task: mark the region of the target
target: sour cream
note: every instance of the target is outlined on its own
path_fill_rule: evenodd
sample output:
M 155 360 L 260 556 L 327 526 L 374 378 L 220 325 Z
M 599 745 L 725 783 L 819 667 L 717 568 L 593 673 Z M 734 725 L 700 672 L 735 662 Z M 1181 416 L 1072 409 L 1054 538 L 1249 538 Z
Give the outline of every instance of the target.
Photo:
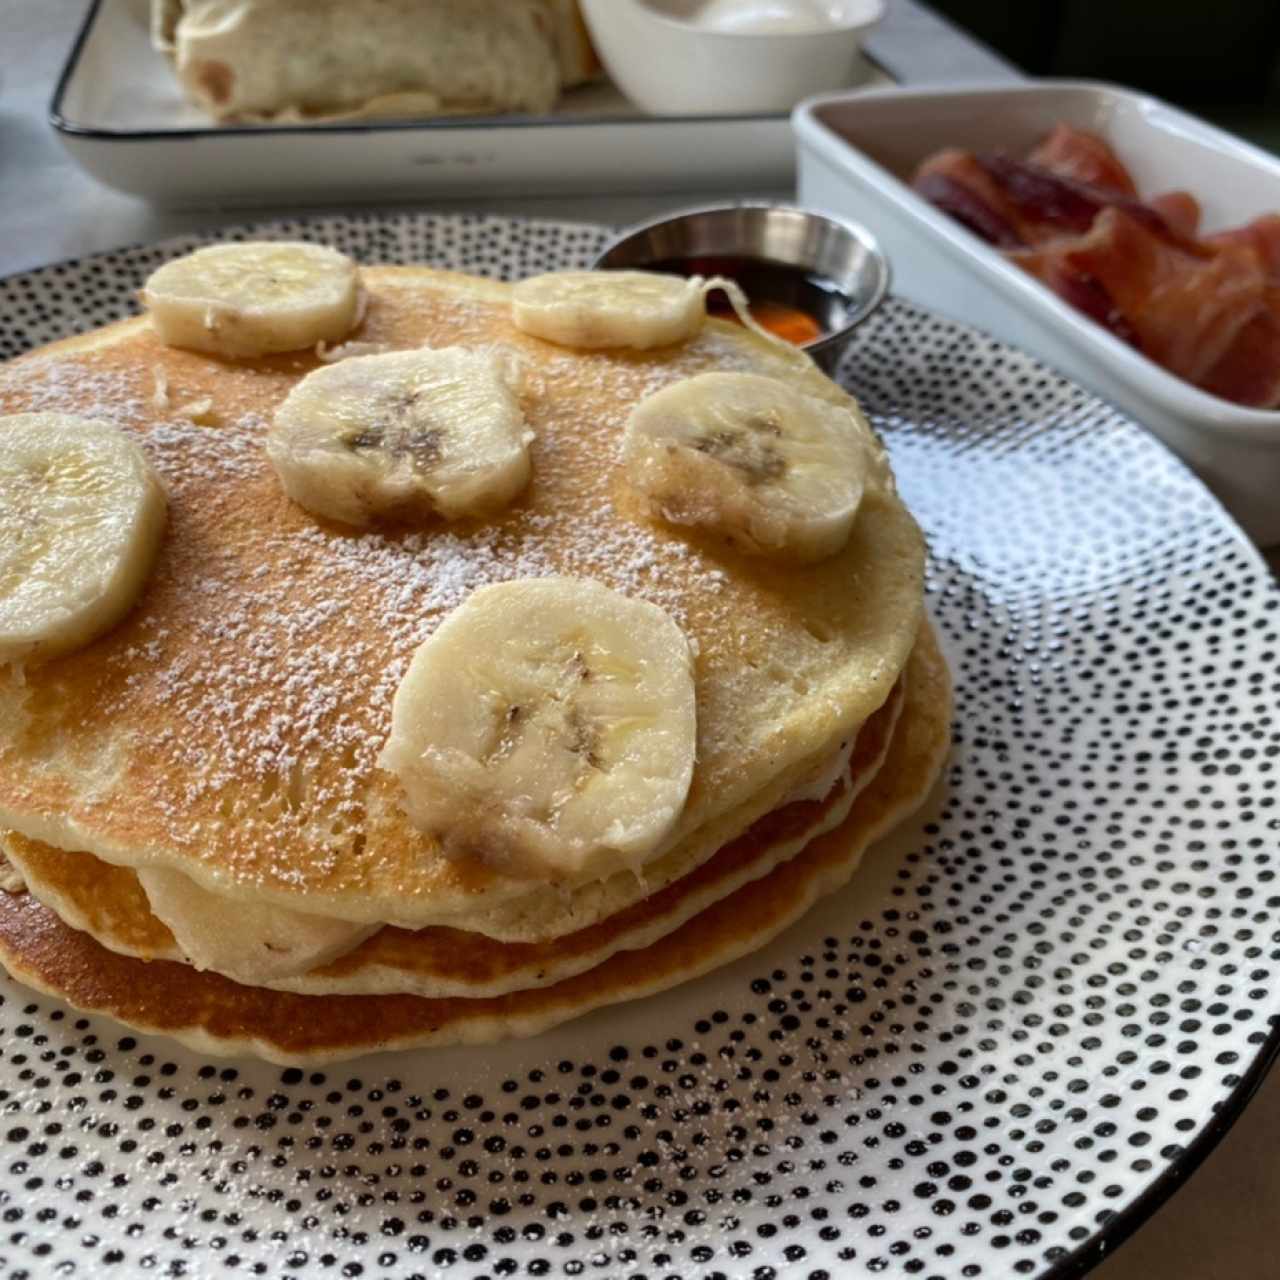
M 831 6 L 818 0 L 708 0 L 691 15 L 691 22 L 704 29 L 742 33 L 810 33 L 829 29 L 838 24 L 838 17 L 832 13 Z

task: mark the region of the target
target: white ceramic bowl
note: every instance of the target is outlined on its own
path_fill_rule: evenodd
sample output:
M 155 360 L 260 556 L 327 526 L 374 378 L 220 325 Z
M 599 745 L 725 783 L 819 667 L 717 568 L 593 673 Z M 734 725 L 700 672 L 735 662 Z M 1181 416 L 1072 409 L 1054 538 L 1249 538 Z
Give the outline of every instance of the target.
M 1152 97 L 1101 83 L 1043 81 L 1014 84 L 898 88 L 816 98 L 797 107 L 792 119 L 798 142 L 799 200 L 805 206 L 857 219 L 866 224 L 891 256 L 896 291 L 981 326 L 1029 350 L 1116 403 L 1163 439 L 1196 469 L 1255 540 L 1265 547 L 1280 542 L 1280 412 L 1244 408 L 1197 389 L 1161 368 L 1078 312 L 951 218 L 914 193 L 907 184 L 915 165 L 941 146 L 1024 151 L 1059 121 L 1098 132 L 1113 146 L 1144 196 L 1185 187 L 1202 203 L 1204 230 L 1216 231 L 1280 209 L 1280 160 Z
M 884 0 L 580 0 L 596 51 L 616 84 L 639 108 L 656 115 L 688 115 L 786 111 L 808 94 L 853 84 L 862 38 L 882 17 Z

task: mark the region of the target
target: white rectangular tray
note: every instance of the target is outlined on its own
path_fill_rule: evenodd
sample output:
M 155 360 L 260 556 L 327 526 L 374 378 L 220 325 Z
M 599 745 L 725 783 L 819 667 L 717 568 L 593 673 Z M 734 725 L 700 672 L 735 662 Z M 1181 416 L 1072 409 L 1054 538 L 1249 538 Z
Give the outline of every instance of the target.
M 790 186 L 794 175 L 794 145 L 786 114 L 658 118 L 642 115 L 608 82 L 573 90 L 550 117 L 455 118 L 426 122 L 369 122 L 327 125 L 219 126 L 184 101 L 167 60 L 150 47 L 145 0 L 94 0 L 54 93 L 50 118 L 72 156 L 100 182 L 165 205 L 307 204 L 446 196 L 669 191 Z M 886 74 L 865 59 L 856 78 L 865 85 L 893 83 Z

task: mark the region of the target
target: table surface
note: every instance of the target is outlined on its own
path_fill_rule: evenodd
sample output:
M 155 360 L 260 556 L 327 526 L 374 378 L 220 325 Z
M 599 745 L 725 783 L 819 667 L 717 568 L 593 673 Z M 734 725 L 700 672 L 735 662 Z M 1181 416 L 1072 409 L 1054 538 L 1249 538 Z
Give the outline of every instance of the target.
M 282 208 L 250 211 L 207 208 L 162 211 L 100 185 L 81 172 L 64 153 L 46 119 L 48 100 L 89 0 L 0 0 L 0 275 L 62 259 L 205 228 L 297 212 Z M 1099 1280 L 1272 1280 L 1280 1271 L 1273 1257 L 1274 1209 L 1280 1199 L 1280 1074 L 1273 1073 L 1243 1118 L 1183 1189 L 1092 1275 Z M 997 57 L 952 30 L 909 0 L 891 0 L 891 21 L 876 52 L 893 73 L 898 53 L 911 58 L 911 80 L 929 79 L 932 66 L 951 79 L 1013 74 Z M 433 202 L 432 208 L 627 223 L 694 200 L 686 193 L 636 196 L 558 197 Z M 741 192 L 745 195 L 786 196 L 786 192 Z

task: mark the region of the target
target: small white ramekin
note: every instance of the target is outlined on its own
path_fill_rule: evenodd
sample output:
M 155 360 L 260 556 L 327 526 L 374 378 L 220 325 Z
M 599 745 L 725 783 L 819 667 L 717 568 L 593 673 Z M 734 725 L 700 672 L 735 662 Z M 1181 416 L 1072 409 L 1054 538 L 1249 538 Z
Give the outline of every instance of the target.
M 708 115 L 786 111 L 806 95 L 854 83 L 862 39 L 883 15 L 883 0 L 828 0 L 820 7 L 825 23 L 810 30 L 748 30 L 704 24 L 697 19 L 704 0 L 581 0 L 581 8 L 595 46 L 613 81 L 639 108 L 654 115 Z

